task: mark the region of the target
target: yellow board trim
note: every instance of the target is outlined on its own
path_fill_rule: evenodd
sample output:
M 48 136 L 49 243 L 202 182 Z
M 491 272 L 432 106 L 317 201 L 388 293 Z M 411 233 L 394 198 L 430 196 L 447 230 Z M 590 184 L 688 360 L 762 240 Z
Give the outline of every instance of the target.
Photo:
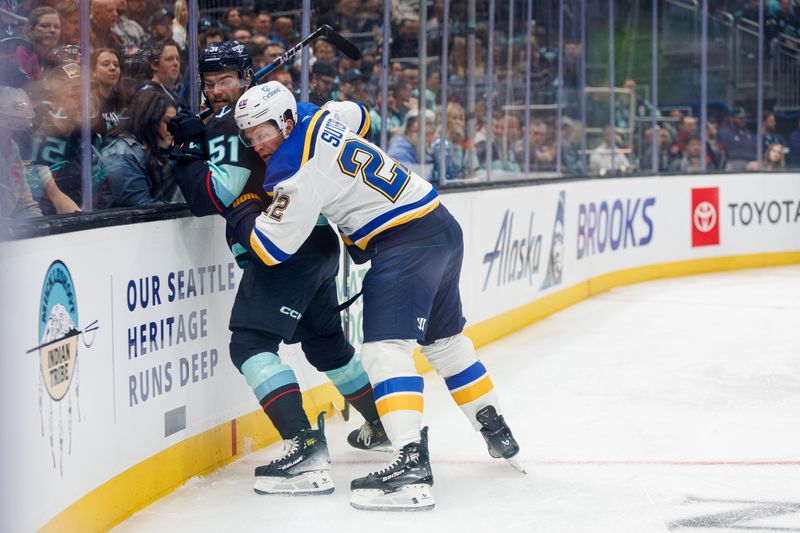
M 321 109 L 317 111 L 311 120 L 308 127 L 304 143 L 304 147 L 300 166 L 302 167 L 308 160 L 311 146 L 314 141 L 313 136 L 316 125 L 317 122 L 320 118 L 326 111 Z
M 463 389 L 457 391 L 451 392 L 451 394 L 456 403 L 460 406 L 475 400 L 479 398 L 493 389 L 493 385 L 489 376 L 490 375 L 484 375 L 479 381 Z
M 120 523 L 137 511 L 142 509 L 173 491 L 194 476 L 205 475 L 255 450 L 279 441 L 280 437 L 263 412 L 259 409 L 180 442 L 131 467 L 85 495 L 46 524 L 40 531 L 57 533 L 72 532 L 84 533 L 105 531 Z M 310 420 L 314 421 L 319 412 L 326 410 L 330 416 L 333 412 L 332 399 L 341 398 L 332 383 L 328 382 L 303 393 L 303 405 Z M 233 454 L 234 428 L 237 454 Z
M 423 412 L 424 406 L 423 394 L 399 394 L 380 399 L 376 403 L 376 407 L 378 412 L 381 417 L 391 412 L 410 410 Z
M 90 532 L 107 530 L 180 486 L 193 476 L 207 474 L 240 457 L 241 453 L 261 448 L 278 441 L 280 437 L 261 411 L 257 410 L 236 419 L 237 456 L 231 454 L 233 420 L 176 444 L 131 467 L 83 496 L 47 523 L 40 531 L 66 532 L 71 531 Z M 602 275 L 560 290 L 540 299 L 466 328 L 465 333 L 478 348 L 497 340 L 576 303 L 612 288 L 657 279 L 732 270 L 800 264 L 800 252 L 779 252 L 690 260 L 632 268 Z M 341 406 L 342 398 L 330 382 L 303 393 L 305 409 L 312 420 L 322 410 L 329 410 L 333 403 Z M 424 373 L 433 369 L 417 349 L 415 359 L 417 372 Z
M 387 225 L 383 226 L 359 240 L 357 246 L 363 250 L 365 250 L 370 240 L 381 233 L 391 228 L 408 222 L 411 220 L 423 217 L 438 207 L 440 202 L 438 196 L 429 204 L 419 210 L 407 213 L 400 217 L 394 219 Z

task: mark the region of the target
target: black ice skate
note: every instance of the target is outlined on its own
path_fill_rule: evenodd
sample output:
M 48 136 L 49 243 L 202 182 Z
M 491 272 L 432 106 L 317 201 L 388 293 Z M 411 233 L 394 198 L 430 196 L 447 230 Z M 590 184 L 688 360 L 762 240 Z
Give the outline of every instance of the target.
M 353 447 L 362 450 L 369 450 L 391 452 L 391 444 L 379 418 L 372 422 L 364 422 L 360 429 L 352 431 L 347 438 L 349 444 Z
M 324 411 L 318 416 L 317 429 L 304 429 L 290 439 L 285 440 L 282 455 L 268 464 L 255 469 L 256 480 L 254 489 L 257 494 L 311 495 L 332 493 L 335 487 L 330 474 L 330 460 L 324 433 Z
M 411 511 L 432 510 L 435 504 L 430 489 L 433 484 L 433 478 L 429 460 L 427 437 L 427 426 L 421 430 L 421 442 L 406 444 L 397 454 L 393 462 L 384 468 L 352 481 L 351 486 L 352 494 L 350 502 L 354 508 L 364 510 Z
M 519 447 L 503 417 L 498 415 L 494 406 L 489 405 L 477 412 L 476 418 L 482 427 L 480 431 L 486 442 L 490 455 L 495 458 L 502 458 L 506 460 L 516 469 L 525 474 L 526 472 L 516 457 L 519 451 Z

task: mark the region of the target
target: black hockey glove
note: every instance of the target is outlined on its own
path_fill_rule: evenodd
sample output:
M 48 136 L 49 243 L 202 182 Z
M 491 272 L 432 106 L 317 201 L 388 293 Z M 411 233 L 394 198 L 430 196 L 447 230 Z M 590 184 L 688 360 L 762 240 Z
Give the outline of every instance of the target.
M 167 124 L 168 130 L 174 137 L 174 143 L 177 145 L 182 145 L 187 142 L 192 141 L 200 142 L 202 139 L 205 125 L 202 119 L 198 116 L 186 111 L 180 111 Z
M 194 162 L 199 161 L 204 164 L 208 158 L 197 141 L 183 144 L 182 146 L 175 144 L 168 150 L 168 157 L 179 164 L 190 164 Z
M 265 204 L 256 194 L 246 193 L 238 197 L 231 205 L 223 211 L 222 215 L 227 221 L 235 236 L 235 240 L 249 252 L 252 252 L 250 245 L 250 236 L 255 224 L 256 219 L 266 208 Z M 242 253 L 238 250 L 234 252 L 237 256 Z

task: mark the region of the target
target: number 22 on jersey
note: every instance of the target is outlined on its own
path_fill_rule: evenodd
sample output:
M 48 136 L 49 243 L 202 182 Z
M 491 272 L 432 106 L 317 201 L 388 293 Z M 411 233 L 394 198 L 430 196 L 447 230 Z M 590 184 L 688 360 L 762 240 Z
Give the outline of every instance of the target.
M 337 161 L 342 172 L 355 178 L 361 178 L 365 184 L 379 192 L 393 203 L 399 198 L 410 178 L 409 172 L 402 166 L 389 159 L 391 167 L 387 172 L 383 154 L 371 145 L 359 139 L 347 139 L 344 144 Z

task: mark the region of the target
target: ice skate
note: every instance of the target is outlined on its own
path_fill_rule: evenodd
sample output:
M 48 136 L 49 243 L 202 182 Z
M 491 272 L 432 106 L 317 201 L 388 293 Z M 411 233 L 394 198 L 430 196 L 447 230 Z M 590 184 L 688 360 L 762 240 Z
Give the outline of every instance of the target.
M 284 440 L 284 446 L 281 456 L 275 459 L 268 464 L 255 469 L 256 480 L 254 489 L 257 494 L 312 495 L 333 493 L 335 487 L 330 474 L 330 460 L 324 433 L 324 411 L 318 416 L 317 429 L 304 429 L 290 439 Z
M 494 406 L 489 405 L 477 412 L 476 417 L 481 426 L 480 432 L 487 444 L 488 450 L 491 456 L 495 458 L 503 458 L 513 467 L 524 474 L 527 474 L 516 456 L 519 451 L 519 447 L 503 417 L 498 415 Z
M 357 449 L 387 452 L 392 452 L 391 443 L 379 418 L 372 422 L 365 421 L 360 429 L 352 431 L 348 436 L 348 443 L 353 447 Z
M 350 502 L 353 508 L 365 510 L 404 511 L 420 511 L 433 509 L 435 502 L 430 490 L 433 484 L 433 478 L 430 466 L 427 441 L 427 426 L 421 430 L 421 442 L 406 444 L 398 453 L 392 463 L 382 469 L 352 481 L 351 486 L 352 494 Z

